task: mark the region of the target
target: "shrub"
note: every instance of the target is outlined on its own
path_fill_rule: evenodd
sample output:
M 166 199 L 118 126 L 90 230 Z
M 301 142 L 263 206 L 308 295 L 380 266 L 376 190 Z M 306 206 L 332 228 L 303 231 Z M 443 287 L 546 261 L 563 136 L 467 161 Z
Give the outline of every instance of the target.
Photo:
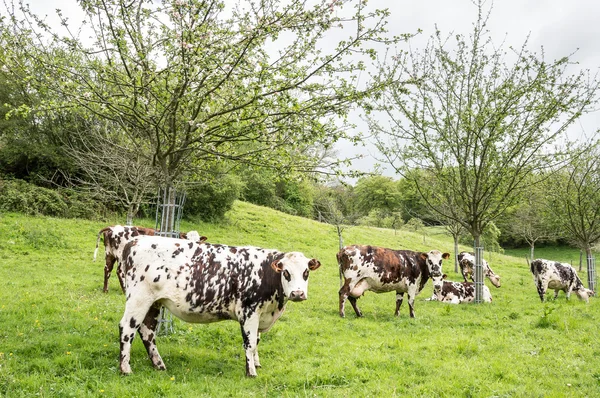
M 96 220 L 106 217 L 108 210 L 104 203 L 95 200 L 87 194 L 73 191 L 65 191 L 53 190 L 37 186 L 24 181 L 15 179 L 17 180 L 0 180 L 0 211 L 16 212 L 31 215 L 42 215 L 60 217 L 92 219 Z
M 49 189 L 36 186 L 21 180 L 0 181 L 0 210 L 18 212 L 30 215 L 66 216 L 68 207 L 63 197 L 57 192 Z
M 188 219 L 197 217 L 204 221 L 213 221 L 223 218 L 226 212 L 231 209 L 235 200 L 239 197 L 242 187 L 242 183 L 235 176 L 226 175 L 209 182 L 198 183 L 187 189 L 187 195 L 183 211 L 184 217 Z

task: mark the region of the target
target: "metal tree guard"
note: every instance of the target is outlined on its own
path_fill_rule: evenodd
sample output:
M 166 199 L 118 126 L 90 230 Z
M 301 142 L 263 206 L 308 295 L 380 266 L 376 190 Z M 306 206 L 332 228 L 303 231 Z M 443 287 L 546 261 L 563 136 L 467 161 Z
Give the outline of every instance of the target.
M 588 288 L 593 291 L 596 292 L 596 276 L 595 257 L 590 255 L 587 259 L 588 281 Z
M 483 247 L 475 247 L 475 292 L 475 303 L 483 303 L 483 287 L 484 283 L 483 278 L 484 273 L 483 270 Z
M 160 188 L 157 195 L 156 216 L 155 229 L 158 236 L 179 238 L 180 234 L 180 222 L 182 217 L 184 204 L 186 197 L 185 192 L 177 192 L 174 187 Z M 158 319 L 157 332 L 158 335 L 166 335 L 174 333 L 173 315 L 164 308 L 166 307 L 161 307 L 160 314 Z

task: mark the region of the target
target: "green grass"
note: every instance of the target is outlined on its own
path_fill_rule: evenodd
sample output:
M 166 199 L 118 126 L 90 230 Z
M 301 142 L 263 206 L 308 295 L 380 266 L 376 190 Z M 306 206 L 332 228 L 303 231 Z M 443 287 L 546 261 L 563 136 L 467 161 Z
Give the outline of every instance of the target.
M 359 302 L 365 316 L 358 320 L 349 305 L 345 320 L 338 317 L 339 276 L 335 260 L 337 237 L 333 227 L 238 201 L 223 223 L 182 223 L 182 231 L 196 229 L 214 243 L 270 247 L 282 250 L 298 250 L 321 261 L 322 267 L 310 275 L 309 299 L 302 303 L 289 303 L 285 313 L 269 332 L 263 335 L 259 346 L 262 366 L 256 379 L 246 379 L 239 325 L 231 321 L 205 325 L 188 324 L 175 320 L 176 333 L 158 339 L 158 346 L 168 371 L 154 371 L 138 336 L 134 342 L 131 362 L 133 375 L 121 376 L 118 370 L 118 325 L 125 304 L 115 275 L 110 279 L 108 295 L 102 293 L 103 261 L 92 262 L 97 230 L 117 220 L 106 223 L 4 214 L 0 218 L 0 396 L 15 397 L 25 396 L 188 397 L 242 396 L 291 397 L 303 396 L 336 397 L 391 396 L 461 397 L 518 396 L 597 396 L 600 389 L 600 349 L 597 343 L 600 307 L 595 297 L 587 305 L 574 297 L 568 303 L 561 292 L 557 300 L 541 304 L 524 258 L 495 254 L 487 258 L 495 271 L 502 276 L 502 289 L 491 287 L 494 301 L 490 304 L 457 306 L 424 300 L 432 293 L 430 282 L 415 302 L 416 319 L 409 319 L 406 302 L 399 317 L 394 317 L 395 295 L 367 292 Z M 353 227 L 344 231 L 345 243 L 365 243 L 395 248 L 452 250 L 452 239 L 436 231 L 424 235 L 373 228 Z M 444 267 L 450 279 L 460 280 L 449 260 Z M 556 253 L 556 260 L 568 256 L 567 250 Z M 153 226 L 147 219 L 142 225 Z

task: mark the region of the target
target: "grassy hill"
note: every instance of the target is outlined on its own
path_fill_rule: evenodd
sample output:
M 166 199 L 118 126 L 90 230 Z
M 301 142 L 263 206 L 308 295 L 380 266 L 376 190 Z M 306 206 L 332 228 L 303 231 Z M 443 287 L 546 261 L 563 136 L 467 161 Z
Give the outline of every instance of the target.
M 134 342 L 131 363 L 134 374 L 122 377 L 118 370 L 118 326 L 125 304 L 115 275 L 110 279 L 108 295 L 102 293 L 103 261 L 92 262 L 97 232 L 109 223 L 4 214 L 0 216 L 0 320 L 0 396 L 141 396 L 145 397 L 286 396 L 596 396 L 600 390 L 600 350 L 596 341 L 600 316 L 600 307 L 595 297 L 587 305 L 573 297 L 568 303 L 561 292 L 558 300 L 541 304 L 524 259 L 503 255 L 485 255 L 495 272 L 502 276 L 502 288 L 492 287 L 493 304 L 457 306 L 425 301 L 432 291 L 430 281 L 415 303 L 416 319 L 410 319 L 406 302 L 399 317 L 394 317 L 395 295 L 367 293 L 359 300 L 365 317 L 357 319 L 349 307 L 345 320 L 338 317 L 339 276 L 335 257 L 338 245 L 334 227 L 238 201 L 223 223 L 182 223 L 182 231 L 196 229 L 213 243 L 258 246 L 300 251 L 321 261 L 322 267 L 310 275 L 308 301 L 288 304 L 286 312 L 268 333 L 263 334 L 259 347 L 262 366 L 256 379 L 246 379 L 239 324 L 231 321 L 196 326 L 175 320 L 176 333 L 158 338 L 158 346 L 167 367 L 165 373 L 153 370 L 138 336 Z M 409 232 L 352 226 L 344 232 L 345 244 L 360 243 L 417 250 L 453 251 L 451 239 L 435 229 L 426 236 Z M 576 251 L 551 253 L 564 261 L 579 261 Z M 444 270 L 452 280 L 459 280 L 451 261 L 446 261 Z M 140 225 L 154 226 L 148 219 Z

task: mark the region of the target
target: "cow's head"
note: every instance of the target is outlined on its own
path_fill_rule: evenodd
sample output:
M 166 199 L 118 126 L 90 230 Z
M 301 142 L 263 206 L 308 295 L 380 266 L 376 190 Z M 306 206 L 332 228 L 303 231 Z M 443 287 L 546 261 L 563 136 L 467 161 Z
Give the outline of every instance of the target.
M 580 289 L 574 290 L 579 299 L 585 301 L 586 303 L 589 302 L 589 298 L 590 296 L 594 296 L 595 292 L 582 286 L 581 287 Z
M 421 253 L 421 257 L 426 261 L 430 276 L 432 280 L 434 288 L 434 293 L 437 297 L 441 294 L 443 283 L 444 275 L 442 271 L 442 263 L 443 259 L 448 259 L 451 255 L 448 253 L 442 253 L 437 250 L 433 250 L 427 253 Z
M 501 287 L 500 276 L 494 273 L 492 269 L 488 265 L 487 261 L 483 260 L 483 264 L 485 272 L 485 276 L 488 277 L 492 284 L 497 288 Z
M 307 299 L 308 295 L 308 283 L 309 271 L 313 271 L 320 267 L 320 262 L 315 259 L 309 259 L 299 252 L 291 252 L 285 254 L 282 258 L 273 262 L 271 266 L 277 273 L 281 273 L 281 277 L 282 285 L 285 297 L 292 301 L 302 301 Z

